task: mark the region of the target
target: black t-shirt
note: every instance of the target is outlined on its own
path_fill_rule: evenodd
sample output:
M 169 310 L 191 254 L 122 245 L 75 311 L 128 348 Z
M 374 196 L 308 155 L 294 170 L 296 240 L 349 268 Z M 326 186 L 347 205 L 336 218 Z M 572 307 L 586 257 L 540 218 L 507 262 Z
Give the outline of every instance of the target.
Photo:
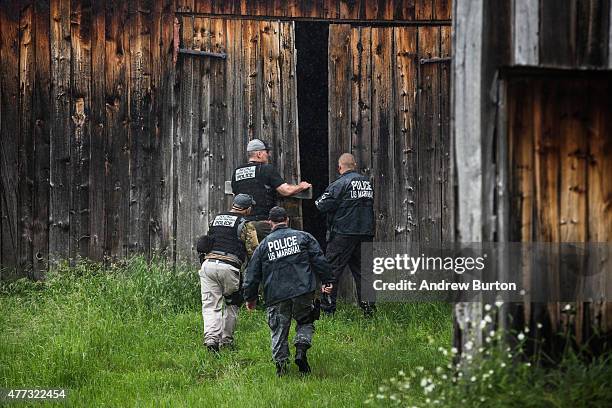
M 253 162 L 250 162 L 235 169 L 232 178 L 232 187 L 234 194 L 244 193 L 253 196 L 256 202 L 252 216 L 249 218 L 258 219 L 263 219 L 267 218 L 269 210 L 276 204 L 276 188 L 285 183 L 284 179 L 272 165 Z
M 278 172 L 273 165 L 269 164 L 262 164 L 260 168 L 260 172 L 262 179 L 266 184 L 271 186 L 274 190 L 278 187 L 286 182 L 283 178 Z

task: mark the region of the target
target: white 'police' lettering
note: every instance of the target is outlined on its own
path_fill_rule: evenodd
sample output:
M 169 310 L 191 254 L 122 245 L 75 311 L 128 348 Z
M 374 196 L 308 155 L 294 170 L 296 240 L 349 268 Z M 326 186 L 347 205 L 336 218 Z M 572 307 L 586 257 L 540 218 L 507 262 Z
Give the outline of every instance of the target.
M 373 198 L 373 192 L 372 187 L 370 181 L 360 180 L 351 181 L 350 199 L 369 198 Z
M 237 169 L 236 172 L 235 177 L 235 181 L 238 181 L 246 179 L 255 178 L 255 176 L 256 166 L 249 166 L 251 167 L 246 167 Z
M 225 215 L 220 215 L 216 216 L 213 222 L 213 226 L 219 226 L 232 227 L 236 224 L 235 223 L 238 218 L 237 216 Z
M 268 242 L 268 260 L 275 260 L 287 256 L 301 252 L 300 247 L 297 240 L 297 236 L 290 236 L 274 240 Z

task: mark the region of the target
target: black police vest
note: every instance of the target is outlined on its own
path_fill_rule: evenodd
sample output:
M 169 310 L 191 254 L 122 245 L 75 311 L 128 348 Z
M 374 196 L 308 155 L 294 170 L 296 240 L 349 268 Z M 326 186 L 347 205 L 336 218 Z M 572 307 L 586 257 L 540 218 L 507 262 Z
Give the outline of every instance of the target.
M 276 191 L 270 186 L 265 184 L 260 171 L 262 164 L 258 163 L 247 163 L 236 168 L 233 174 L 232 180 L 234 189 L 234 194 L 247 194 L 252 196 L 256 203 L 253 209 L 252 218 L 257 219 L 267 219 L 269 211 L 275 205 L 276 197 Z
M 235 255 L 243 262 L 246 260 L 246 248 L 245 244 L 239 237 L 239 229 L 240 225 L 247 221 L 241 215 L 234 213 L 228 212 L 216 215 L 210 225 L 209 233 L 214 240 L 211 252 L 223 253 Z

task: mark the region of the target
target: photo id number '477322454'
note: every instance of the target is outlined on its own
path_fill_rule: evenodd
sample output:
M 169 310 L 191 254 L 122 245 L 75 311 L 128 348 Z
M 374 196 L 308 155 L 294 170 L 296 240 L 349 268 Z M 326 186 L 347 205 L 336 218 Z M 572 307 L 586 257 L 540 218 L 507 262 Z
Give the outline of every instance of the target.
M 2 388 L 0 391 L 0 401 L 23 400 L 61 400 L 66 398 L 68 393 L 65 389 L 58 388 L 52 389 L 38 389 L 16 388 Z

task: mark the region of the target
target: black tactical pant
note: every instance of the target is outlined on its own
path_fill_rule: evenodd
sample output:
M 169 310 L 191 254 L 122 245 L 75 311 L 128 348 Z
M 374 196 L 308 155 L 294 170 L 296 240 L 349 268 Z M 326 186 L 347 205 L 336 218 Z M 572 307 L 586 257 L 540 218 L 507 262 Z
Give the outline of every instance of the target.
M 329 296 L 322 295 L 321 309 L 327 313 L 333 313 L 336 309 L 336 302 L 338 290 L 338 281 L 348 265 L 355 282 L 359 304 L 364 310 L 373 306 L 373 302 L 367 303 L 362 301 L 362 282 L 369 282 L 369 274 L 363 275 L 361 269 L 361 243 L 372 242 L 373 236 L 335 234 L 327 244 L 326 257 L 329 263 L 331 264 L 336 282 L 333 286 L 332 292 Z
M 294 340 L 294 344 L 303 346 L 307 348 L 310 347 L 314 330 L 314 325 L 311 313 L 314 296 L 314 291 L 292 298 L 285 300 L 267 307 L 268 320 L 268 324 L 271 330 L 271 346 L 273 359 L 277 363 L 284 364 L 289 358 L 289 353 L 288 336 L 292 318 L 297 321 L 296 332 Z

